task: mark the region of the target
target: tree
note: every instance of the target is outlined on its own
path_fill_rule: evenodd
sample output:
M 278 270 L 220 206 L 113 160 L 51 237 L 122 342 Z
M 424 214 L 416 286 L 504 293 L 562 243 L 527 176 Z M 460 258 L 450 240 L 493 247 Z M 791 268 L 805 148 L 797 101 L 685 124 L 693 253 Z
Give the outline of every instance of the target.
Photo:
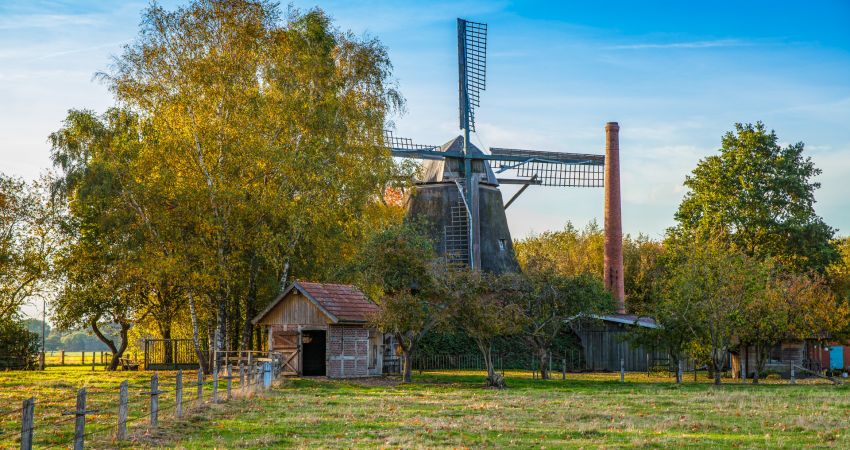
M 516 294 L 508 297 L 519 308 L 523 315 L 521 335 L 531 349 L 537 355 L 542 379 L 549 379 L 548 363 L 552 349 L 558 335 L 568 327 L 567 320 L 582 314 L 595 315 L 609 313 L 614 309 L 610 294 L 606 292 L 601 281 L 588 274 L 573 276 L 563 276 L 550 271 L 537 271 L 529 267 L 524 267 L 525 275 L 510 276 Z
M 451 299 L 453 315 L 456 322 L 476 344 L 482 355 L 487 373 L 486 383 L 487 387 L 504 388 L 505 384 L 503 377 L 496 373 L 492 358 L 493 341 L 498 337 L 512 335 L 521 331 L 524 317 L 516 299 L 521 293 L 521 286 L 517 285 L 518 280 L 514 274 L 495 275 L 471 270 L 447 267 L 442 275 L 438 278 L 441 288 L 447 297 Z
M 0 319 L 11 319 L 17 316 L 20 307 L 30 298 L 39 294 L 45 294 L 49 290 L 52 273 L 52 257 L 57 248 L 61 246 L 56 226 L 61 213 L 61 205 L 54 201 L 45 178 L 30 183 L 0 174 Z
M 675 247 L 676 257 L 672 262 L 670 272 L 663 288 L 662 319 L 670 318 L 671 334 L 668 340 L 675 341 L 681 332 L 684 337 L 688 331 L 692 339 L 689 344 L 693 353 L 707 355 L 716 384 L 720 384 L 720 375 L 726 360 L 727 352 L 737 337 L 744 307 L 764 290 L 764 285 L 760 269 L 754 261 L 739 251 L 731 250 L 716 241 L 699 241 L 679 244 Z M 667 323 L 661 322 L 661 327 L 666 327 Z
M 187 261 L 178 265 L 196 272 L 180 276 L 194 282 L 187 294 L 193 312 L 196 301 L 211 304 L 215 319 L 213 347 L 220 351 L 231 345 L 248 346 L 251 320 L 259 298 L 272 298 L 294 273 L 315 277 L 328 274 L 328 260 L 350 259 L 368 227 L 363 220 L 373 216 L 367 212 L 398 173 L 388 152 L 379 144 L 387 114 L 401 106 L 401 99 L 389 79 L 391 67 L 384 47 L 375 39 L 359 39 L 336 30 L 322 11 L 292 12 L 282 21 L 278 5 L 263 1 L 222 2 L 199 0 L 170 12 L 154 4 L 144 11 L 140 36 L 114 62 L 113 70 L 103 76 L 118 100 L 139 116 L 144 146 L 132 170 L 149 199 L 133 208 L 159 237 L 160 253 Z
M 748 255 L 760 259 L 771 257 L 786 270 L 801 272 L 812 270 L 823 272 L 828 265 L 838 259 L 838 254 L 831 242 L 835 230 L 825 224 L 814 212 L 814 193 L 821 185 L 811 179 L 822 173 L 805 154 L 803 142 L 784 147 L 780 146 L 775 131 L 768 132 L 761 122 L 754 124 L 735 124 L 735 132 L 728 132 L 723 136 L 720 154 L 702 159 L 684 184 L 689 190 L 675 215 L 680 231 L 707 236 L 722 233 L 726 242 Z
M 430 241 L 422 227 L 414 223 L 402 223 L 378 232 L 369 240 L 360 258 L 361 283 L 372 298 L 376 298 L 379 309 L 378 314 L 371 318 L 371 322 L 379 329 L 394 336 L 403 355 L 403 383 L 411 382 L 413 357 L 422 338 L 446 319 L 448 311 L 444 294 L 438 290 L 433 278 L 435 274 L 435 254 Z

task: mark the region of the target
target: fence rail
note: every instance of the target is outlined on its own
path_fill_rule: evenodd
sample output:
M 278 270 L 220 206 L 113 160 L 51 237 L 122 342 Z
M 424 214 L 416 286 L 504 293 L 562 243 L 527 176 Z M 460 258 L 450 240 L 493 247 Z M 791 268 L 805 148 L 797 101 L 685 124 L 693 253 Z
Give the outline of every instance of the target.
M 81 449 L 91 442 L 108 445 L 155 430 L 165 422 L 180 419 L 189 411 L 211 403 L 220 403 L 270 388 L 274 379 L 280 374 L 282 358 L 266 353 L 267 357 L 248 364 L 224 365 L 205 376 L 203 372 L 178 370 L 172 375 L 164 375 L 157 372 L 151 375 L 149 384 L 130 384 L 126 379 L 111 389 L 83 387 L 75 395 L 60 399 L 31 397 L 26 399 L 19 406 L 0 411 L 0 447 L 6 448 L 18 443 L 21 449 L 61 447 Z M 14 429 L 19 430 L 14 437 L 9 435 Z

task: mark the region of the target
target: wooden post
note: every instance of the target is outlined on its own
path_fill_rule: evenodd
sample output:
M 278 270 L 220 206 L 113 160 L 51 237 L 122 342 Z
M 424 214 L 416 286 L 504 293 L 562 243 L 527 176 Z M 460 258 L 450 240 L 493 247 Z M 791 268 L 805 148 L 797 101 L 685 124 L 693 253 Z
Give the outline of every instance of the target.
M 562 361 L 562 380 L 566 380 L 566 360 L 565 357 Z
M 183 415 L 183 378 L 182 369 L 178 369 L 176 376 L 175 397 L 175 411 L 176 417 L 181 418 Z
M 64 365 L 65 363 L 65 352 L 64 350 L 60 350 L 60 365 Z
M 227 401 L 230 401 L 232 397 L 231 391 L 232 389 L 232 368 L 231 364 L 227 364 L 226 368 L 227 388 Z
M 120 441 L 126 439 L 126 432 L 127 426 L 126 424 L 128 416 L 129 402 L 128 381 L 125 380 L 120 383 L 119 392 L 118 418 L 116 439 Z
M 151 378 L 151 389 L 150 396 L 151 394 L 150 407 L 150 427 L 154 429 L 158 427 L 158 410 L 159 404 L 158 397 L 159 393 L 158 386 L 158 374 L 155 373 Z
M 81 388 L 77 394 L 75 416 L 74 450 L 83 450 L 84 446 L 86 406 L 86 398 L 87 392 L 86 388 Z
M 203 397 L 203 373 L 201 369 L 199 368 L 197 372 L 197 393 L 196 398 L 199 405 L 202 401 Z
M 239 365 L 239 383 L 241 392 L 244 394 L 246 386 L 245 385 L 245 381 L 244 366 L 242 362 L 240 360 Z
M 23 450 L 32 450 L 32 445 L 34 424 L 33 420 L 34 416 L 34 411 L 35 401 L 34 397 L 31 397 L 23 401 L 21 424 L 21 443 L 20 448 Z
M 212 397 L 213 403 L 218 403 L 218 383 L 219 379 L 218 375 L 219 371 L 217 366 L 214 366 L 213 371 Z
M 85 365 L 85 351 L 82 351 L 81 354 L 81 364 L 84 365 Z
M 92 354 L 91 362 L 92 367 L 92 371 L 95 371 L 96 356 L 96 352 L 93 351 Z
M 623 382 L 624 382 L 625 369 L 625 362 L 623 357 L 621 357 L 620 360 L 620 381 Z

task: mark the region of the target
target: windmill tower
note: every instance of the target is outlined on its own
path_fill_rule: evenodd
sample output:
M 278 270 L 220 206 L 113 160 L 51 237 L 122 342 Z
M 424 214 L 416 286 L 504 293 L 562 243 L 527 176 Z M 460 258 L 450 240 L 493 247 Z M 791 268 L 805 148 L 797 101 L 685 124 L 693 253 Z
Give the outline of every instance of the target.
M 480 94 L 486 87 L 486 72 L 487 24 L 458 19 L 459 124 L 462 134 L 439 146 L 414 144 L 410 139 L 397 137 L 387 130 L 384 142 L 394 156 L 421 159 L 423 163 L 415 193 L 409 200 L 409 215 L 424 217 L 430 225 L 438 252 L 452 261 L 465 264 L 474 269 L 499 273 L 518 270 L 505 211 L 530 185 L 561 187 L 605 187 L 605 285 L 618 301 L 619 310 L 623 312 L 622 238 L 620 209 L 618 125 L 613 122 L 606 124 L 606 155 L 568 153 L 490 147 L 486 153 L 471 143 L 469 134 L 475 131 L 475 109 L 479 106 Z M 504 204 L 499 188 L 500 184 L 522 185 L 518 192 Z

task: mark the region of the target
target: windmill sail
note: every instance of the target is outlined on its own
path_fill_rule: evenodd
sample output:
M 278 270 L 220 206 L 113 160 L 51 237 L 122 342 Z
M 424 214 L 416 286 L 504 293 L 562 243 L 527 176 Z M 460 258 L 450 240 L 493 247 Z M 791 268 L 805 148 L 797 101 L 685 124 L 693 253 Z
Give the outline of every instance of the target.
M 460 128 L 469 131 L 475 131 L 475 108 L 479 107 L 480 92 L 486 90 L 486 57 L 487 25 L 485 24 L 458 19 L 458 51 L 459 73 L 459 110 Z

